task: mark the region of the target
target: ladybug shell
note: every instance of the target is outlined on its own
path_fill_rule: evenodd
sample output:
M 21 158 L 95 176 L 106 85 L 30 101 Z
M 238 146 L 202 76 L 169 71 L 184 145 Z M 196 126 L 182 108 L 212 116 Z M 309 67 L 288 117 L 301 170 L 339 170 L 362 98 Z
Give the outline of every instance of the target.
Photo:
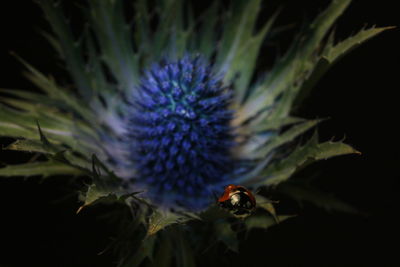
M 230 211 L 234 215 L 238 217 L 244 217 L 249 215 L 254 209 L 256 205 L 256 201 L 253 195 L 249 190 L 242 186 L 228 185 L 225 189 L 223 195 L 218 199 L 218 203 L 221 207 L 226 209 Z

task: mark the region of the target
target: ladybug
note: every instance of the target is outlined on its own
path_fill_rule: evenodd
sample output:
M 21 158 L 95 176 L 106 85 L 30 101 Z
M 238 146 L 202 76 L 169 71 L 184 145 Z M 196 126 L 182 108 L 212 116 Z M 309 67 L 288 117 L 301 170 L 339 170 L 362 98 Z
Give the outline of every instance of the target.
M 230 211 L 234 216 L 239 217 L 245 217 L 251 214 L 254 210 L 256 206 L 256 200 L 251 191 L 244 187 L 239 185 L 232 185 L 232 184 L 225 187 L 224 192 L 218 199 L 217 202 L 219 206 Z

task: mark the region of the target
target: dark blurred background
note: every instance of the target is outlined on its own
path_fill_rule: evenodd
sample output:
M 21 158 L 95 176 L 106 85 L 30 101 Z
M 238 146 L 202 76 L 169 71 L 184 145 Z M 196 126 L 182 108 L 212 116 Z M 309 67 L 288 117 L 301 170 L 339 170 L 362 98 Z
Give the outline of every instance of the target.
M 399 208 L 395 203 L 398 197 L 397 181 L 399 177 L 400 153 L 398 98 L 400 67 L 400 33 L 398 28 L 383 33 L 359 47 L 335 65 L 319 83 L 299 111 L 299 115 L 307 118 L 326 117 L 331 118 L 318 127 L 322 140 L 345 138 L 346 142 L 363 153 L 359 156 L 344 156 L 321 162 L 310 167 L 319 176 L 315 183 L 323 191 L 331 193 L 363 212 L 366 216 L 344 214 L 339 212 L 327 212 L 308 204 L 301 206 L 293 203 L 298 216 L 266 231 L 254 231 L 242 245 L 239 254 L 227 253 L 229 266 L 399 266 L 397 243 L 398 239 L 396 216 Z M 110 253 L 96 255 L 106 247 L 114 233 L 113 227 L 100 219 L 102 208 L 93 208 L 77 215 L 75 213 L 79 205 L 74 190 L 78 187 L 63 176 L 43 181 L 39 179 L 0 178 L 0 266 L 112 266 L 115 259 Z M 23 66 L 8 52 L 13 51 L 45 73 L 58 72 L 56 54 L 39 33 L 39 29 L 49 29 L 40 10 L 33 1 L 4 1 L 0 8 L 0 87 L 36 90 L 22 75 Z M 338 40 L 355 33 L 365 26 L 399 26 L 399 13 L 395 1 L 354 1 L 337 23 L 336 30 Z M 309 20 L 325 8 L 329 1 L 279 1 L 270 0 L 265 3 L 263 14 L 270 15 L 279 6 L 283 7 L 276 25 L 282 26 Z M 29 160 L 32 155 L 0 150 L 0 163 L 17 163 Z M 290 28 L 266 47 L 276 52 L 276 47 L 286 48 L 296 30 Z M 13 140 L 1 137 L 0 142 L 5 145 Z M 194 5 L 200 9 L 207 5 L 203 3 Z M 285 203 L 281 204 L 277 210 L 285 210 Z

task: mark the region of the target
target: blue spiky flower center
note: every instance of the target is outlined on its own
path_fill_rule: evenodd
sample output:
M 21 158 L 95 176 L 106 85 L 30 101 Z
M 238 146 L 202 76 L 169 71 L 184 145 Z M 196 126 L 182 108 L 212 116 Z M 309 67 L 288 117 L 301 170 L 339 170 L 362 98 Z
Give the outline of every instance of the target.
M 167 205 L 177 205 L 193 208 L 203 208 L 210 203 L 215 186 L 219 188 L 226 180 L 233 164 L 231 149 L 234 144 L 231 125 L 232 111 L 228 108 L 232 95 L 231 89 L 222 86 L 222 81 L 213 74 L 212 69 L 201 57 L 191 57 L 187 56 L 180 60 L 153 65 L 143 76 L 133 98 L 134 111 L 130 119 L 129 133 L 130 143 L 130 154 L 135 163 L 137 172 L 132 182 L 144 185 L 153 201 Z

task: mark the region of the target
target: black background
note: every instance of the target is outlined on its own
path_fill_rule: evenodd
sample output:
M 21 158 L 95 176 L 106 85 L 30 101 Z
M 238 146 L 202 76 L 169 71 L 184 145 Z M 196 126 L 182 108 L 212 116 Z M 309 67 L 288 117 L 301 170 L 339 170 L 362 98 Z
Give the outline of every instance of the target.
M 397 182 L 400 159 L 399 132 L 397 128 L 399 100 L 396 96 L 399 89 L 400 64 L 399 51 L 400 45 L 399 28 L 384 33 L 364 44 L 343 59 L 321 80 L 299 113 L 306 118 L 331 117 L 319 127 L 320 139 L 327 140 L 334 136 L 336 140 L 346 137 L 347 142 L 362 152 L 362 156 L 346 156 L 319 163 L 312 167 L 319 171 L 318 186 L 369 214 L 369 217 L 326 212 L 307 205 L 298 210 L 298 216 L 264 233 L 256 232 L 243 244 L 239 255 L 231 254 L 233 266 L 398 266 L 397 251 L 397 224 L 395 218 L 398 208 L 395 202 L 398 192 Z M 62 177 L 39 183 L 39 179 L 0 179 L 0 266 L 75 266 L 112 266 L 113 258 L 108 252 L 101 256 L 96 255 L 106 247 L 113 232 L 112 225 L 105 224 L 98 217 L 101 211 L 94 209 L 75 216 L 78 203 L 75 195 L 70 194 L 75 187 Z M 51 73 L 56 63 L 55 53 L 38 33 L 38 29 L 49 29 L 40 10 L 32 1 L 4 1 L 0 8 L 0 87 L 34 90 L 33 86 L 21 76 L 22 66 L 8 52 L 13 51 L 46 73 Z M 354 1 L 338 22 L 336 28 L 338 39 L 342 39 L 366 25 L 386 26 L 399 24 L 399 13 L 394 1 Z M 311 18 L 325 7 L 328 1 L 266 1 L 264 14 L 268 15 L 279 6 L 284 7 L 276 25 L 285 25 Z M 1 151 L 0 161 L 8 163 L 24 162 L 30 155 Z M 286 46 L 294 32 L 290 30 L 271 46 Z M 3 138 L 2 143 L 7 144 L 11 140 Z

